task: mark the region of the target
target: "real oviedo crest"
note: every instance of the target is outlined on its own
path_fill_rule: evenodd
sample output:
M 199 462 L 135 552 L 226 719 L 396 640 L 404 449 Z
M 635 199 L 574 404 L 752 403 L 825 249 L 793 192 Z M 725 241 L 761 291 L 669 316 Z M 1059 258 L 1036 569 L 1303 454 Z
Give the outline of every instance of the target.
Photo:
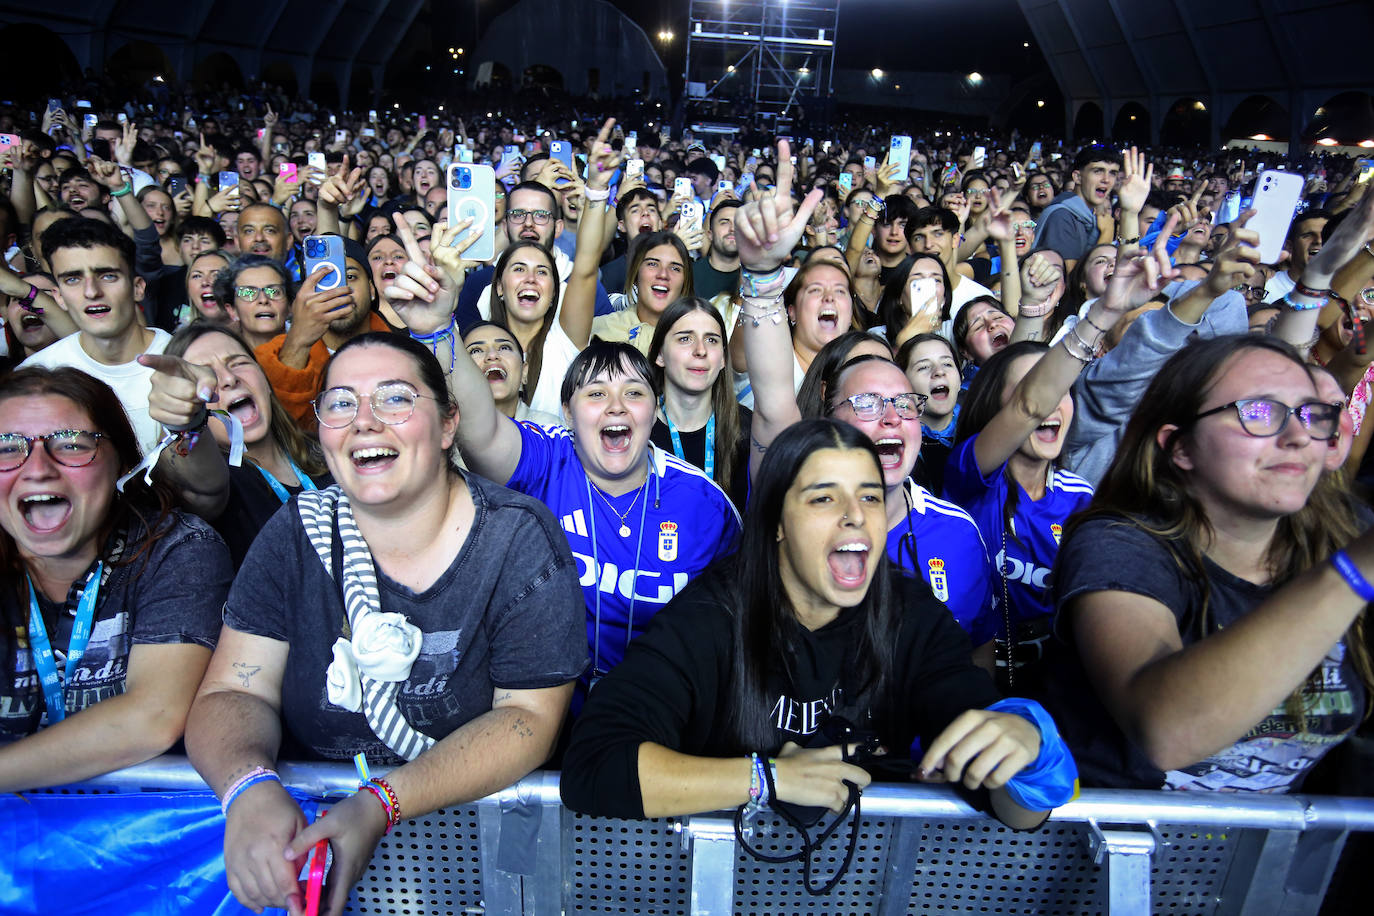
M 1062 525 L 1055 523 L 1050 525 L 1050 531 L 1057 545 L 1061 544 L 1062 532 Z
M 657 556 L 659 560 L 665 562 L 672 562 L 677 559 L 678 549 L 678 526 L 676 522 L 670 521 L 664 521 L 659 525 L 658 546 Z
M 943 602 L 948 601 L 949 593 L 947 578 L 945 570 L 945 562 L 939 558 L 932 558 L 928 560 L 929 578 L 929 583 L 936 597 Z

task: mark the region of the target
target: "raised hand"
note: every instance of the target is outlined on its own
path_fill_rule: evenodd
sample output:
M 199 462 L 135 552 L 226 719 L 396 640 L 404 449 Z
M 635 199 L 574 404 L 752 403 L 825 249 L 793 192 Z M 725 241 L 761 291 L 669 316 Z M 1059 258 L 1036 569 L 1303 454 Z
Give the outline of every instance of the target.
M 1063 292 L 1065 280 L 1062 267 L 1038 251 L 1029 257 L 1022 266 L 1021 278 L 1022 282 L 1022 306 L 1043 304 L 1053 299 L 1057 302 Z
M 1374 194 L 1365 194 L 1356 208 L 1345 218 L 1304 269 L 1303 279 L 1304 285 L 1313 286 L 1309 280 L 1316 278 L 1316 288 L 1322 288 L 1329 284 L 1330 279 L 1366 245 L 1374 238 Z
M 1118 199 L 1123 212 L 1139 213 L 1152 186 L 1154 168 L 1152 163 L 1148 163 L 1145 154 L 1133 146 L 1123 154 L 1123 179 L 1118 192 Z
M 408 260 L 395 280 L 381 292 L 413 334 L 424 336 L 443 329 L 450 323 L 462 281 L 462 271 L 452 272 L 440 269 L 432 255 L 436 249 L 453 245 L 456 235 L 448 232 L 444 223 L 445 232 L 441 234 L 436 230 L 431 240 L 431 254 L 426 254 L 417 241 L 409 224 L 401 213 L 395 213 L 393 220 L 406 252 Z M 479 232 L 460 242 L 459 254 L 466 249 Z M 467 220 L 455 229 L 466 228 Z
M 150 417 L 170 429 L 183 429 L 191 427 L 201 418 L 206 405 L 218 400 L 216 373 L 211 368 L 193 364 L 181 358 L 163 354 L 143 354 L 138 357 L 139 364 L 154 370 L 148 400 Z
M 208 177 L 214 170 L 216 155 L 214 149 L 207 145 L 203 131 L 199 135 L 199 145 L 194 156 L 201 177 Z
M 1219 297 L 1235 286 L 1248 281 L 1255 273 L 1254 265 L 1259 264 L 1259 234 L 1244 227 L 1256 211 L 1252 209 L 1246 211 L 1232 224 L 1229 234 L 1216 253 L 1211 269 L 1205 281 L 1206 287 L 1213 298 Z
M 1016 196 L 1014 192 L 1004 202 L 997 187 L 991 187 L 988 191 L 988 205 L 984 213 L 980 216 L 979 221 L 985 228 L 989 237 L 998 242 L 1011 242 L 1014 238 L 1010 207 Z
M 319 202 L 343 210 L 347 209 L 347 205 L 357 200 L 360 208 L 362 195 L 359 193 L 363 185 L 363 171 L 361 167 L 349 168 L 349 157 L 345 154 L 342 166 L 338 174 L 328 178 L 320 186 L 318 198 Z
M 821 190 L 812 190 L 796 209 L 792 197 L 793 168 L 790 161 L 790 148 L 787 140 L 778 141 L 777 185 L 772 192 L 746 204 L 738 211 L 736 222 L 736 238 L 742 265 L 752 272 L 767 273 L 779 268 L 794 250 L 823 194 Z
M 92 178 L 101 185 L 113 191 L 121 189 L 125 185 L 126 180 L 120 167 L 117 163 L 104 160 L 91 155 L 88 159 L 88 170 Z
M 126 121 L 122 127 L 120 139 L 115 142 L 114 151 L 117 161 L 124 166 L 132 166 L 132 156 L 137 140 L 137 128 L 134 122 Z
M 1167 243 L 1179 221 L 1179 215 L 1172 211 L 1149 252 L 1145 252 L 1136 244 L 1121 245 L 1114 272 L 1100 301 L 1104 307 L 1117 312 L 1125 312 L 1144 304 L 1166 283 L 1179 275 L 1179 270 L 1172 266 Z

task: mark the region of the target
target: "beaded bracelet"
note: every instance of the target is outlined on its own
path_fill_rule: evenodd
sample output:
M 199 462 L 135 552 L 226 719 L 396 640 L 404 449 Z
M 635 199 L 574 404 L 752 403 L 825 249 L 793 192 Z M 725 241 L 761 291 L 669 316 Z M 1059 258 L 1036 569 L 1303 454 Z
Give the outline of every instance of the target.
M 765 320 L 770 320 L 775 325 L 780 324 L 785 310 L 780 297 L 744 297 L 741 302 L 740 317 L 749 319 L 753 326 L 757 328 Z
M 231 804 L 245 791 L 252 786 L 262 782 L 271 781 L 281 782 L 280 778 L 276 771 L 262 766 L 257 766 L 233 783 L 224 794 L 222 802 L 222 813 L 226 816 Z
M 1293 310 L 1304 311 L 1320 309 L 1326 306 L 1329 301 L 1329 297 L 1325 296 L 1318 298 L 1313 298 L 1304 293 L 1300 293 L 1295 289 L 1284 296 L 1283 303 Z
M 376 790 L 380 790 L 385 796 L 383 803 L 387 809 L 388 819 L 388 832 L 398 824 L 402 819 L 399 799 L 391 786 L 385 779 L 378 777 L 372 777 L 364 788 L 371 788 L 376 795 Z M 383 800 L 379 794 L 379 800 Z

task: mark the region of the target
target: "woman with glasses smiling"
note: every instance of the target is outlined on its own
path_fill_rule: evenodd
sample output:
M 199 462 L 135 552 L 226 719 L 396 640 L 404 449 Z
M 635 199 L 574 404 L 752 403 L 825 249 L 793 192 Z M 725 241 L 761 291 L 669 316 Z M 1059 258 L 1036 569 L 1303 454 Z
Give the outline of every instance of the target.
M 215 277 L 213 289 L 216 301 L 236 319 L 238 330 L 253 348 L 266 344 L 284 331 L 290 307 L 291 281 L 285 270 L 277 261 L 262 255 L 246 254 L 238 257 Z
M 1064 728 L 1087 783 L 1107 786 L 1277 792 L 1295 790 L 1308 770 L 1367 716 L 1374 674 L 1363 629 L 1365 604 L 1374 598 L 1374 535 L 1360 536 L 1347 502 L 1319 483 L 1329 442 L 1338 432 L 1341 407 L 1321 400 L 1310 370 L 1290 347 L 1271 338 L 1240 335 L 1193 342 L 1166 363 L 1145 393 L 1089 509 L 1067 526 L 1055 574 L 1056 632 L 1070 645 L 1070 657 L 1055 665 L 1054 692 L 1071 721 Z
M 140 447 L 120 402 L 108 385 L 76 369 L 27 368 L 0 379 L 0 687 L 0 793 L 79 781 L 163 754 L 180 739 L 196 689 L 209 661 L 232 572 L 225 543 L 202 520 L 170 510 L 170 494 L 159 485 L 150 490 L 139 481 L 118 492 L 115 481 L 140 461 Z
M 573 559 L 551 513 L 537 501 L 458 470 L 450 457 L 459 419 L 439 362 L 425 345 L 396 334 L 368 333 L 349 340 L 331 357 L 315 407 L 325 459 L 337 485 L 299 494 L 269 521 L 254 543 L 224 606 L 220 643 L 187 724 L 187 754 L 226 808 L 225 859 L 230 890 L 248 907 L 301 907 L 297 874 L 315 842 L 328 839 L 335 857 L 327 887 L 328 913 L 339 913 L 382 836 L 400 821 L 483 796 L 513 783 L 548 759 L 578 676 L 586 664 L 581 598 Z M 307 828 L 301 807 L 284 790 L 273 769 L 280 755 L 394 766 Z

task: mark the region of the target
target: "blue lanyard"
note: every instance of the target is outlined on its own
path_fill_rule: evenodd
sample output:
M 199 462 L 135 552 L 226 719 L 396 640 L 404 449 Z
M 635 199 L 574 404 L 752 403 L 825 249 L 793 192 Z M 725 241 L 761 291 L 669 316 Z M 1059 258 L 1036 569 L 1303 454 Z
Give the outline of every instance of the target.
M 289 501 L 291 495 L 286 489 L 273 475 L 260 465 L 254 464 L 279 500 L 284 504 Z M 316 490 L 317 488 L 307 475 L 287 456 L 287 461 L 301 486 L 305 490 Z
M 59 678 L 51 645 L 31 581 L 29 581 L 30 613 L 28 636 L 35 667 L 39 674 L 45 699 L 49 724 L 55 724 L 65 717 L 64 683 L 70 683 L 74 672 L 83 656 L 92 632 L 94 613 L 104 564 L 99 563 L 88 578 L 77 608 L 76 617 L 66 656 L 65 677 Z
M 706 476 L 714 480 L 714 443 L 715 421 L 714 412 L 708 419 L 705 435 L 705 454 L 703 470 Z M 665 421 L 668 428 L 674 452 L 676 456 L 685 461 L 687 460 L 684 451 L 679 433 L 669 415 L 665 403 L 663 410 Z

